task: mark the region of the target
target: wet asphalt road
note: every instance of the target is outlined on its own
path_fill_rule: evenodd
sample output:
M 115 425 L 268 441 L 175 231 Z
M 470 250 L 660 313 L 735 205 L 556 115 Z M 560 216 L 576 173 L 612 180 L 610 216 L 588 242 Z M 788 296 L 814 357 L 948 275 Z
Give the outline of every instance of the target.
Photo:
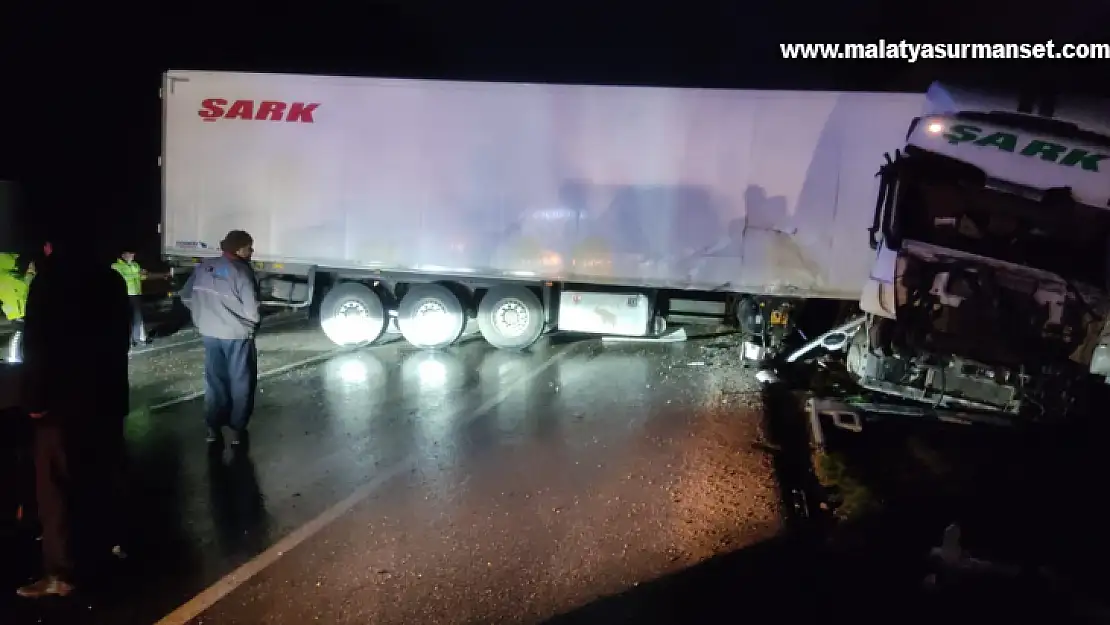
M 337 350 L 307 321 L 289 318 L 273 320 L 259 340 L 261 384 L 247 452 L 206 453 L 200 405 L 202 352 L 188 331 L 163 340 L 132 358 L 133 411 L 128 422 L 135 501 L 130 556 L 109 580 L 72 598 L 40 603 L 0 598 L 0 622 L 7 623 L 164 623 L 450 623 L 539 622 L 778 534 L 781 525 L 770 460 L 761 445 L 759 396 L 755 381 L 732 365 L 736 352 L 731 338 L 709 338 L 672 345 L 606 344 L 549 337 L 525 354 L 501 352 L 474 338 L 440 353 L 418 352 L 399 341 L 359 350 Z M 6 579 L 17 582 L 27 554 L 16 553 Z

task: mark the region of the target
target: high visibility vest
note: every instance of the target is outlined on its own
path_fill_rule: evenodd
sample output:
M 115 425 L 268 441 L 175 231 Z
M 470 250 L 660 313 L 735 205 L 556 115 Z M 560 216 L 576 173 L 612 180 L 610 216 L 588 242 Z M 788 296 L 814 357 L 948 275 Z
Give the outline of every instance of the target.
M 137 262 L 133 261 L 130 262 L 119 259 L 111 267 L 122 276 L 127 286 L 127 291 L 128 295 L 141 295 L 142 291 L 141 280 L 141 267 Z
M 0 272 L 14 272 L 18 265 L 19 255 L 14 253 L 6 253 L 0 252 Z
M 29 288 L 26 282 L 13 271 L 0 272 L 0 308 L 8 320 L 18 320 L 24 317 Z
M 8 320 L 18 320 L 24 317 L 29 286 L 29 282 L 17 273 L 18 254 L 10 253 L 0 253 L 0 309 Z

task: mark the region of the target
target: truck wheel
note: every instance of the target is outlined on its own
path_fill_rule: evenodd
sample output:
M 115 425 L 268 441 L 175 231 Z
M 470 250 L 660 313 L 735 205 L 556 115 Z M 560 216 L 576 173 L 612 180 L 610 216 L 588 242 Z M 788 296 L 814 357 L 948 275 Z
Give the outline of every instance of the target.
M 381 299 L 377 293 L 363 284 L 352 282 L 345 282 L 337 285 L 328 291 L 320 304 L 320 321 L 321 327 L 327 337 L 336 344 L 341 346 L 373 342 L 379 338 L 385 329 L 387 319 Z
M 497 287 L 489 290 L 479 303 L 477 318 L 480 331 L 486 341 L 497 348 L 517 350 L 525 349 L 535 343 L 542 334 L 544 326 L 544 310 L 539 298 L 530 290 L 524 287 Z
M 462 305 L 458 298 L 452 291 L 441 285 L 435 284 L 422 284 L 412 286 L 401 300 L 398 310 L 397 324 L 403 337 L 412 345 L 420 348 L 435 349 L 443 348 L 451 345 L 459 339 L 465 328 L 467 319 Z

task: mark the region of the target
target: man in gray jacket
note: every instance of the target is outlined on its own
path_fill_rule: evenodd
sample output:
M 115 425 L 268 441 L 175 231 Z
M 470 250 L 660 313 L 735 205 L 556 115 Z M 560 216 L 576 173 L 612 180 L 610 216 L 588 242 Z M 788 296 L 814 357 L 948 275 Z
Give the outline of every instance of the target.
M 231 445 L 238 445 L 242 440 L 252 414 L 257 381 L 257 356 L 254 339 L 260 323 L 259 286 L 250 262 L 253 251 L 253 239 L 247 232 L 232 229 L 220 243 L 223 256 L 206 260 L 197 265 L 180 293 L 181 300 L 190 310 L 194 325 L 202 337 L 205 353 L 205 406 L 208 443 L 220 441 L 221 428 L 226 425 L 231 429 Z

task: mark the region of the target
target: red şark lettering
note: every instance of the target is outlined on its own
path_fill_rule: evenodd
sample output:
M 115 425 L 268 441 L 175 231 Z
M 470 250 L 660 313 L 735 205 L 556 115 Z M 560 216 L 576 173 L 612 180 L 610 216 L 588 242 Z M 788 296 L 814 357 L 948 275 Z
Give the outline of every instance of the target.
M 197 115 L 205 122 L 213 122 L 219 119 L 232 119 L 262 121 L 278 121 L 308 123 L 314 123 L 314 114 L 320 103 L 269 101 L 261 101 L 256 104 L 254 100 L 239 99 L 230 102 L 222 98 L 209 98 L 202 101 Z
M 286 122 L 293 121 L 297 121 L 305 123 L 314 123 L 313 113 L 319 105 L 318 103 L 308 103 L 294 102 L 286 118 Z
M 240 119 L 249 120 L 254 118 L 254 102 L 251 100 L 237 100 L 228 109 L 224 116 L 225 119 Z

